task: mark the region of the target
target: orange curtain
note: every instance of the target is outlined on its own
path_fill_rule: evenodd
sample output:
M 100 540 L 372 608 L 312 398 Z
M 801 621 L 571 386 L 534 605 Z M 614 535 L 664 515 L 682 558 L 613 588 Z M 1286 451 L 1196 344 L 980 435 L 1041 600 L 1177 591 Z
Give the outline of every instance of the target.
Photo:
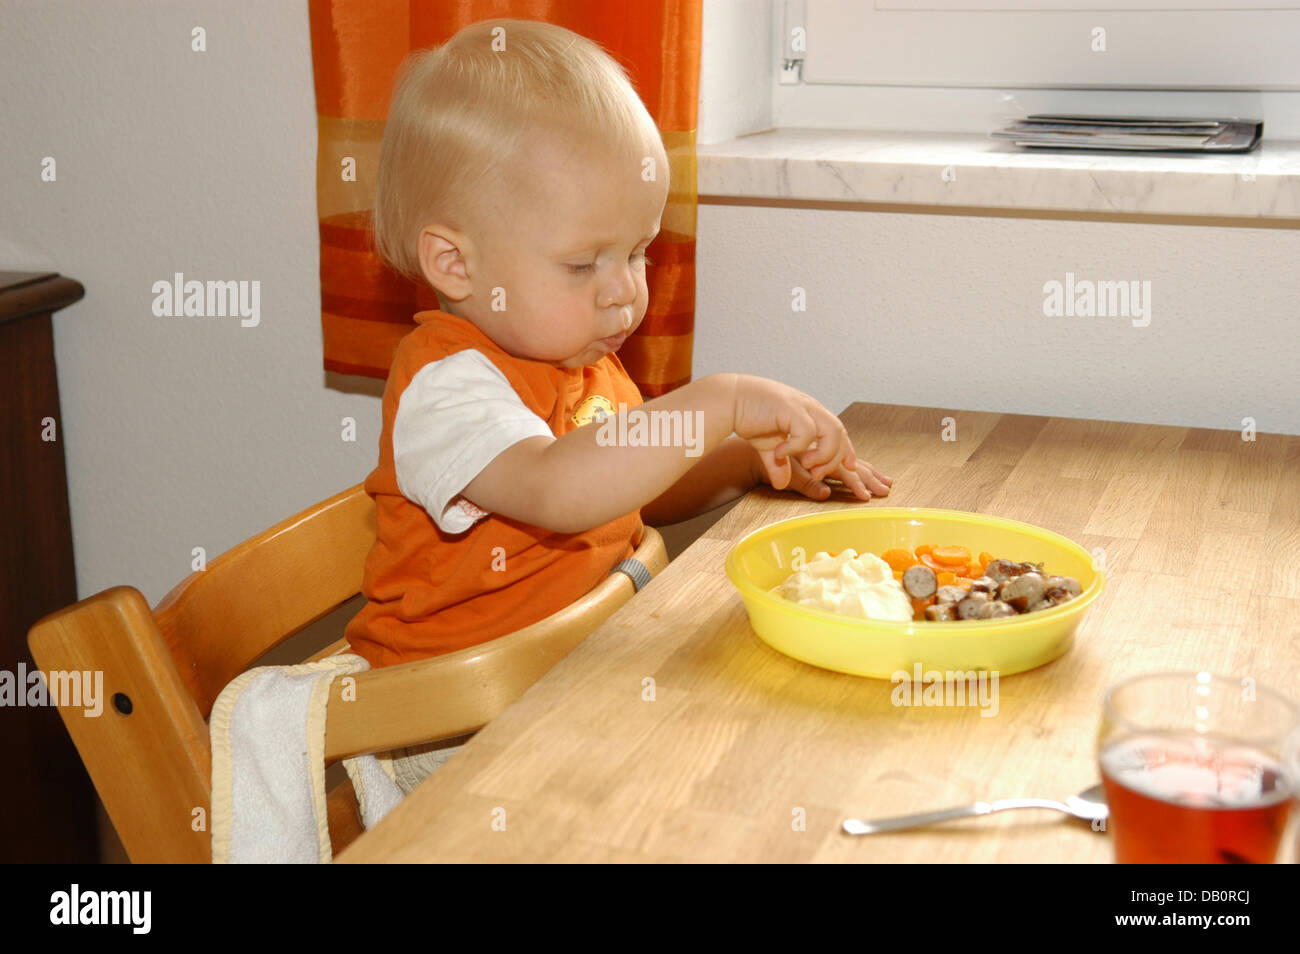
M 319 137 L 317 172 L 324 363 L 326 370 L 386 378 L 398 340 L 414 327 L 413 313 L 438 306 L 435 294 L 386 268 L 372 251 L 372 201 L 383 130 L 396 69 L 409 51 L 439 44 L 470 23 L 489 18 L 533 19 L 557 24 L 598 42 L 624 66 L 649 112 L 659 125 L 671 166 L 671 189 L 658 237 L 648 250 L 649 305 L 644 321 L 618 354 L 645 398 L 661 395 L 690 381 L 694 313 L 696 206 L 696 135 L 702 0 L 334 0 L 310 0 L 309 9 Z M 344 175 L 352 162 L 356 176 Z

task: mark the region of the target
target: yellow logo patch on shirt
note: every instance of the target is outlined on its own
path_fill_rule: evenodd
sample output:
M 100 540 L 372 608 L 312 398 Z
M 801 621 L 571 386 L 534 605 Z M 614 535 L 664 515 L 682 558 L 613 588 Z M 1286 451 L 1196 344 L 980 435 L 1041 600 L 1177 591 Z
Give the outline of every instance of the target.
M 598 423 L 602 421 L 608 416 L 613 416 L 616 412 L 614 403 L 608 398 L 597 395 L 590 395 L 581 402 L 571 417 L 572 422 L 579 427 L 594 422 Z

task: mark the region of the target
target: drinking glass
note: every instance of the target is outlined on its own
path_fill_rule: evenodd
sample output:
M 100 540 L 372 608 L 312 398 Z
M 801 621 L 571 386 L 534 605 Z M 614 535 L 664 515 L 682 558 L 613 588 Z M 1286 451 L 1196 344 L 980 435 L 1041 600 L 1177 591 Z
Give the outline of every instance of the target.
M 1276 860 L 1297 792 L 1297 783 L 1286 766 L 1290 736 L 1300 725 L 1300 708 L 1282 695 L 1247 678 L 1230 678 L 1203 672 L 1169 672 L 1134 676 L 1111 687 L 1105 694 L 1098 743 L 1099 762 L 1110 813 L 1108 824 L 1118 863 L 1270 863 Z

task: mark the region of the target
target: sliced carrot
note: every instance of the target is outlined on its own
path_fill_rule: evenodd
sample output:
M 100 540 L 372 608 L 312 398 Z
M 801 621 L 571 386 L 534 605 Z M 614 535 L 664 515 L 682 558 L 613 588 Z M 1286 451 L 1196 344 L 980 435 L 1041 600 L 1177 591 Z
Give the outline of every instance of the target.
M 937 572 L 937 585 L 941 586 L 948 585 L 955 585 L 957 579 L 956 574 L 951 571 L 945 570 Z
M 881 554 L 881 558 L 895 571 L 902 571 L 918 563 L 917 559 L 907 550 L 900 548 L 893 548 L 885 551 Z
M 950 568 L 939 562 L 928 552 L 919 555 L 921 563 L 936 571 L 936 573 L 941 571 L 950 570 Z
M 910 598 L 914 614 L 914 620 L 925 620 L 925 610 L 927 606 L 932 605 L 935 601 L 937 597 L 932 596 L 924 599 Z
M 971 563 L 964 575 L 973 579 L 981 577 L 983 574 L 983 566 L 978 563 Z
M 963 546 L 945 546 L 934 548 L 930 553 L 937 561 L 950 566 L 956 565 L 964 567 L 969 564 L 971 556 L 969 549 Z
M 892 570 L 894 578 L 901 582 L 903 576 L 905 571 L 901 570 Z
M 988 565 L 994 558 L 992 554 L 986 551 L 982 551 L 979 555 L 979 562 L 981 566 L 981 575 Z
M 930 553 L 934 549 L 932 545 L 926 544 L 916 546 L 915 551 L 916 559 L 921 560 L 923 556 Z

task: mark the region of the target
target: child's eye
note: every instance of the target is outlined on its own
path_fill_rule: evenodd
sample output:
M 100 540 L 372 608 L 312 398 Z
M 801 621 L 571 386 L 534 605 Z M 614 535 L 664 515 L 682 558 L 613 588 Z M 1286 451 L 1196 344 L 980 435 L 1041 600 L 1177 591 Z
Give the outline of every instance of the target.
M 587 263 L 579 265 L 567 264 L 572 274 L 582 274 L 592 272 L 595 267 L 595 263 Z M 643 261 L 646 265 L 654 264 L 646 255 L 645 251 L 631 253 L 633 254 L 629 258 L 629 262 Z

